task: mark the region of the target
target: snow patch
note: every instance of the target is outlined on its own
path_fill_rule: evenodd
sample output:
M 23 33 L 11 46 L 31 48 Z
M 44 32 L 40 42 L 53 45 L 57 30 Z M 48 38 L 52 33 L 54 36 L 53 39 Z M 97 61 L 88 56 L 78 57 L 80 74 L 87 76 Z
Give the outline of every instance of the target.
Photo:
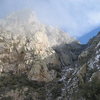
M 100 61 L 100 54 L 98 55 L 96 55 L 95 59 L 95 63 L 96 62 Z

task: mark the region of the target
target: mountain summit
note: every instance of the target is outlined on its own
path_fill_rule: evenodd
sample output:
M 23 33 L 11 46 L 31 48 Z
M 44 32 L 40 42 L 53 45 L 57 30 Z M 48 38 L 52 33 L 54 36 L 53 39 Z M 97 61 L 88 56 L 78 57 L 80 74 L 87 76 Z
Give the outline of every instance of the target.
M 23 11 L 25 10 L 21 11 L 16 13 L 14 13 L 4 19 L 0 21 L 0 25 L 2 28 L 3 29 L 4 27 L 4 30 L 10 31 L 15 34 L 27 34 L 29 37 L 29 35 L 33 35 L 37 32 L 41 32 L 47 35 L 48 38 L 51 44 L 51 46 L 63 43 L 70 43 L 74 41 L 75 41 L 75 39 L 71 37 L 66 33 L 58 29 L 51 26 L 48 26 L 44 24 L 41 24 L 39 20 L 37 18 L 34 12 L 32 11 L 25 11 L 27 10 Z

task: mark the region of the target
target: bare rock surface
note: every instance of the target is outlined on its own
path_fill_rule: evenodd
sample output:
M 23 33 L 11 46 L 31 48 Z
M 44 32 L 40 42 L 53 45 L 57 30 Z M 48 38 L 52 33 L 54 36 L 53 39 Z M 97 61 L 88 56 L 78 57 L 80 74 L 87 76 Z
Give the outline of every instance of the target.
M 71 37 L 66 33 L 56 28 L 51 27 L 40 23 L 33 12 L 27 11 L 21 11 L 23 12 L 18 12 L 11 15 L 4 19 L 0 20 L 0 100 L 100 100 L 100 45 L 100 33 L 89 41 L 88 44 L 84 45 L 81 44 L 76 40 L 72 37 Z

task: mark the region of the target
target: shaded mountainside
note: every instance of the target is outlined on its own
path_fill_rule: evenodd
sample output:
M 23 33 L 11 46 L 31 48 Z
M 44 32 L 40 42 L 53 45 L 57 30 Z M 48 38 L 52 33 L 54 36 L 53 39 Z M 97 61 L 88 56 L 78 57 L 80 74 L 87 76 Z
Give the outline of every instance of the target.
M 0 100 L 100 100 L 100 45 L 100 33 L 89 41 L 86 45 L 82 45 L 76 40 L 65 33 L 56 28 L 49 26 L 44 25 L 39 22 L 32 12 L 27 12 L 29 13 L 22 11 L 24 12 L 19 12 L 10 16 L 7 17 L 7 18 L 0 21 Z

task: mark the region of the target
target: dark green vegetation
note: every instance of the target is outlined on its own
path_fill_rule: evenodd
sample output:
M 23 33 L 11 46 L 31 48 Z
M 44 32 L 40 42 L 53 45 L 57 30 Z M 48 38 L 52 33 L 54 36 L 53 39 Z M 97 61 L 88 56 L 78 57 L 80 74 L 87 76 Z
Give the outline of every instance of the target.
M 45 84 L 44 82 L 30 81 L 27 77 L 27 76 L 23 74 L 21 75 L 13 75 L 9 73 L 5 73 L 7 74 L 2 74 L 2 76 L 0 78 L 0 100 L 14 100 L 13 96 L 12 96 L 12 92 L 11 92 L 12 90 L 14 94 L 14 91 L 17 98 L 17 94 L 16 91 L 17 91 L 19 96 L 20 94 L 24 99 L 25 100 L 35 100 L 33 99 L 32 98 L 33 93 L 38 92 L 39 98 L 42 100 L 46 99 L 43 97 L 45 97 L 44 94 L 46 94 L 45 91 L 46 93 L 45 88 Z M 6 95 L 6 93 L 11 94 L 11 96 L 8 96 L 6 97 L 5 93 Z M 2 92 L 5 91 L 7 92 Z
M 86 100 L 100 100 L 100 80 L 94 79 L 93 81 L 87 82 L 83 84 L 82 83 L 79 87 L 79 94 L 84 98 L 86 98 Z

